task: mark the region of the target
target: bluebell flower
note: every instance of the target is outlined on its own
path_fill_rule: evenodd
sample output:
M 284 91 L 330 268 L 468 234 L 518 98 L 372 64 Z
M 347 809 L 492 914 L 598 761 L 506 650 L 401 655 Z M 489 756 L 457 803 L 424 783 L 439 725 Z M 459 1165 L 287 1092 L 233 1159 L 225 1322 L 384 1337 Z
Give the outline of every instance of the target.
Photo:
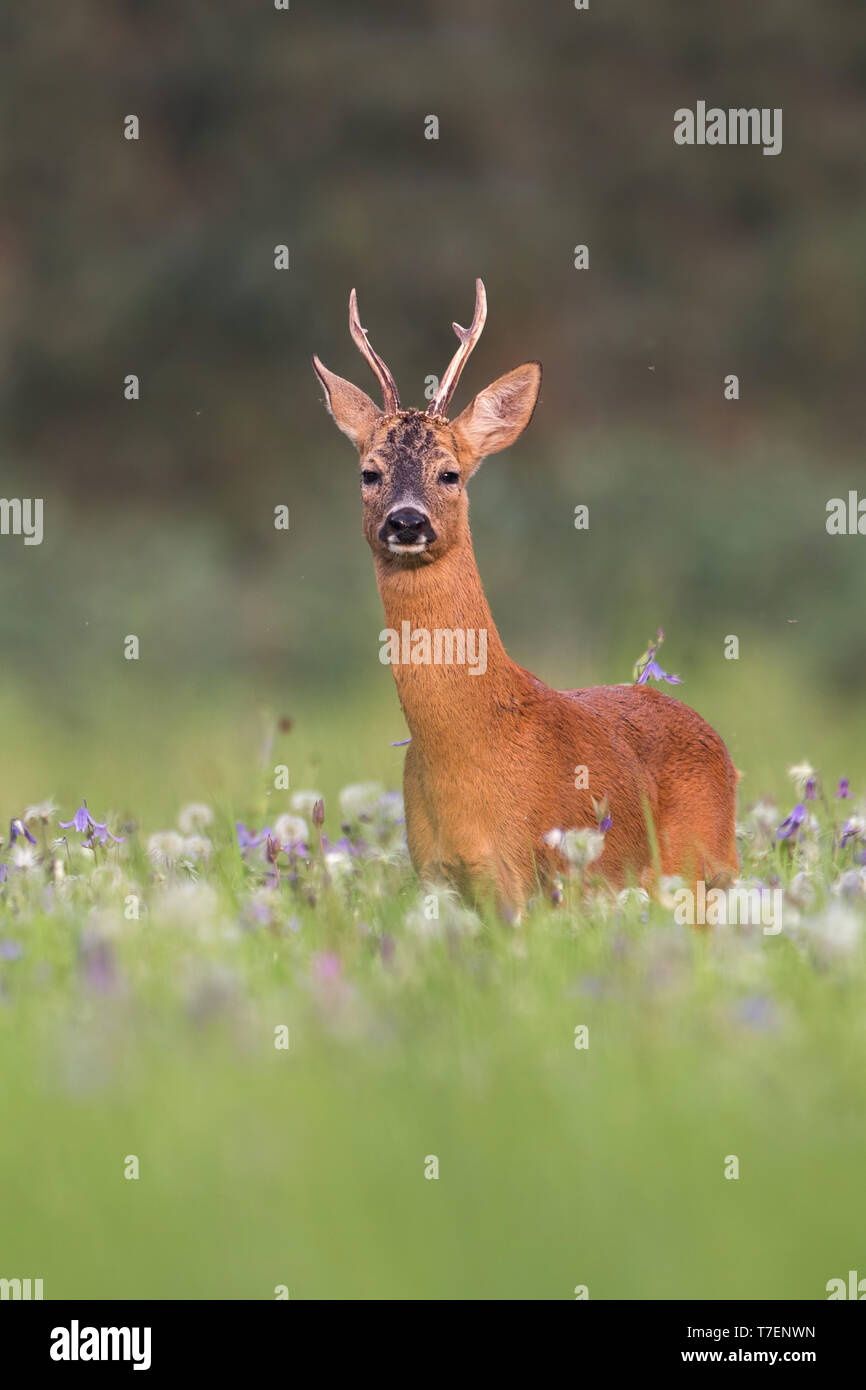
M 89 838 L 84 843 L 86 847 L 92 848 L 96 842 L 104 846 L 109 838 L 116 843 L 124 843 L 125 837 L 116 836 L 108 830 L 106 823 L 99 823 L 92 820 Z
M 58 822 L 61 828 L 74 828 L 77 832 L 82 833 L 88 831 L 95 822 L 86 805 L 85 799 L 74 815 L 70 822 Z
M 83 843 L 84 847 L 92 849 L 96 843 L 104 845 L 109 838 L 117 843 L 122 843 L 126 837 L 117 837 L 108 830 L 107 823 L 96 821 L 87 807 L 86 800 L 82 800 L 82 804 L 69 822 L 57 822 L 61 828 L 73 828 L 79 833 L 89 835 Z
M 678 684 L 683 683 L 678 675 L 666 673 L 655 659 L 658 651 L 664 640 L 663 630 L 659 627 L 655 641 L 650 641 L 648 648 L 637 661 L 633 669 L 633 683 L 639 685 L 645 684 L 651 679 L 658 681 L 664 681 L 671 684 Z
M 36 845 L 37 842 L 35 838 L 30 832 L 24 822 L 19 818 L 13 818 L 10 822 L 10 841 L 13 845 L 19 837 L 25 837 L 32 845 Z
M 789 838 L 803 823 L 807 817 L 807 813 L 805 807 L 801 804 L 797 804 L 791 813 L 777 830 L 777 838 L 781 840 Z
M 840 843 L 840 847 L 844 848 L 849 840 L 855 840 L 862 837 L 864 830 L 864 821 L 858 817 L 850 817 L 843 825 Z
M 264 828 L 262 832 L 258 833 L 249 829 L 244 823 L 237 821 L 236 828 L 239 845 L 242 851 L 259 847 L 272 835 L 269 827 Z
M 683 683 L 678 675 L 666 673 L 654 659 L 649 659 L 635 683 L 639 685 L 646 684 L 650 679 L 675 684 Z
M 593 796 L 591 798 L 599 830 L 602 834 L 606 834 L 612 826 L 612 818 L 609 811 L 609 794 L 605 793 L 603 797 L 598 799 Z

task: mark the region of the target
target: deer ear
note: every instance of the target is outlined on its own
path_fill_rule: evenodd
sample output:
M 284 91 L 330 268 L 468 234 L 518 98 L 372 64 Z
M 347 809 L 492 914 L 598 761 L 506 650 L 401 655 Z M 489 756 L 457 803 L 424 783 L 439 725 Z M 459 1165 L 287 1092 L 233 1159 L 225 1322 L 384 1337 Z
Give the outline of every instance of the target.
M 467 449 L 476 466 L 485 456 L 509 447 L 530 423 L 539 395 L 542 377 L 541 363 L 535 361 L 524 364 L 504 375 L 478 394 L 471 403 L 452 424 L 460 444 Z
M 329 371 L 315 355 L 312 360 L 315 371 L 325 391 L 325 404 L 340 429 L 359 450 L 368 437 L 382 412 L 364 392 L 348 381 Z

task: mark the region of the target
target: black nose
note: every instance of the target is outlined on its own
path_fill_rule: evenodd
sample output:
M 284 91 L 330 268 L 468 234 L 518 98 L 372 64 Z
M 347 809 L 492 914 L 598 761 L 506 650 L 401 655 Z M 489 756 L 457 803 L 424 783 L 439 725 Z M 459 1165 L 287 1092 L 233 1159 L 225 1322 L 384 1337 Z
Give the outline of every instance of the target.
M 427 516 L 414 508 L 406 507 L 391 512 L 386 519 L 380 532 L 380 538 L 385 541 L 392 538 L 400 544 L 414 544 L 423 538 L 429 542 L 435 540 L 435 534 Z

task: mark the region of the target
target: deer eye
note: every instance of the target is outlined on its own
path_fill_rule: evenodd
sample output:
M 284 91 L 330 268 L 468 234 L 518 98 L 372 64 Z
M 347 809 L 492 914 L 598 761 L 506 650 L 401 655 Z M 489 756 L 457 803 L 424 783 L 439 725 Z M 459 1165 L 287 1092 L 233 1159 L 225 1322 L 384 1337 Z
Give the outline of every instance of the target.
M 459 484 L 459 473 L 455 471 L 447 471 L 447 470 L 440 473 L 438 481 L 442 484 L 449 485 Z
M 381 475 L 378 471 L 371 469 L 363 469 L 361 475 L 363 484 L 368 485 L 373 485 L 377 483 L 381 480 Z

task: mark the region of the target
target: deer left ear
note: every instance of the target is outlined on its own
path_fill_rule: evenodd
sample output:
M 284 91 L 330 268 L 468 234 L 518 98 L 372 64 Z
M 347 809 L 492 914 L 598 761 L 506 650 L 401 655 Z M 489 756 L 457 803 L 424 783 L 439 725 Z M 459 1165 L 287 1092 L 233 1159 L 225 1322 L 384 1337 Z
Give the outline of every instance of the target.
M 523 364 L 499 378 L 480 393 L 452 424 L 459 444 L 465 447 L 473 463 L 473 471 L 485 456 L 498 452 L 510 446 L 520 435 L 531 421 L 541 388 L 542 371 L 540 362 L 534 361 Z
M 329 371 L 317 357 L 313 357 L 314 369 L 325 391 L 325 404 L 340 429 L 353 443 L 360 450 L 372 431 L 382 412 L 365 393 L 351 383 Z

